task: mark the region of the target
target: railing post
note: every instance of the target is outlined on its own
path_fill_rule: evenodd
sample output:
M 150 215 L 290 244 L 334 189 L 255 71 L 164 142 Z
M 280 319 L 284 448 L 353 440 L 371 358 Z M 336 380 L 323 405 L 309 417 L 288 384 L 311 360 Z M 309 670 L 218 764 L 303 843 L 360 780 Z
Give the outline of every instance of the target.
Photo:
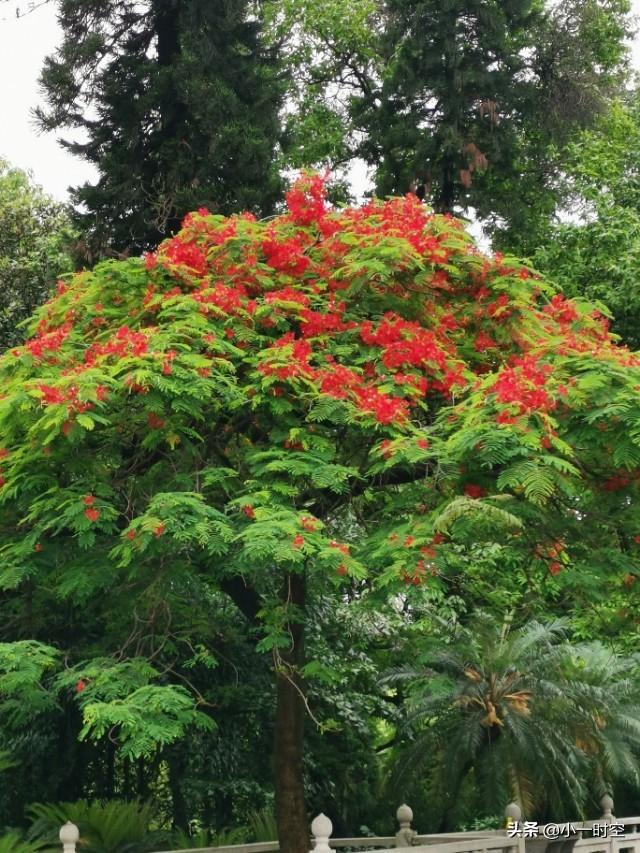
M 606 794 L 601 798 L 600 803 L 603 812 L 601 820 L 607 823 L 614 823 L 616 819 L 613 815 L 612 811 L 614 806 L 614 801 L 610 795 Z
M 511 802 L 505 809 L 505 814 L 507 826 L 507 831 L 517 825 L 520 831 L 514 838 L 514 845 L 519 853 L 525 853 L 525 842 L 522 830 L 522 811 L 516 802 Z
M 322 813 L 315 817 L 311 824 L 311 830 L 313 838 L 313 849 L 310 853 L 332 853 L 329 843 L 329 839 L 333 829 L 332 821 Z
M 413 813 L 411 808 L 407 804 L 403 804 L 397 808 L 396 816 L 399 824 L 399 829 L 395 836 L 396 840 L 396 847 L 411 847 L 414 839 L 417 834 L 416 830 L 411 828 L 411 822 L 413 818 Z
M 61 828 L 59 832 L 59 838 L 63 846 L 63 853 L 76 853 L 76 844 L 79 839 L 79 830 L 77 826 L 68 820 Z

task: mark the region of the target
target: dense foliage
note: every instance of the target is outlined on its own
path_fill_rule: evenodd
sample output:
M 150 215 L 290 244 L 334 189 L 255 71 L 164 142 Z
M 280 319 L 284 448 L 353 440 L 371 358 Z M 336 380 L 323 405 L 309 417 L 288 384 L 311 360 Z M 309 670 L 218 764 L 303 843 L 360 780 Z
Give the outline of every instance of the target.
M 28 175 L 0 159 L 0 351 L 25 339 L 25 333 L 20 324 L 28 319 L 32 313 L 51 293 L 58 277 L 72 269 L 69 251 L 73 235 L 66 210 L 32 183 Z
M 565 292 L 601 301 L 613 314 L 613 330 L 622 336 L 623 341 L 635 350 L 640 343 L 639 330 L 638 277 L 639 269 L 640 201 L 637 166 L 634 153 L 640 140 L 639 105 L 635 94 L 625 102 L 616 102 L 592 131 L 584 133 L 575 139 L 570 147 L 563 184 L 565 201 L 563 209 L 571 209 L 572 215 L 542 234 L 534 257 L 537 268 L 551 271 Z

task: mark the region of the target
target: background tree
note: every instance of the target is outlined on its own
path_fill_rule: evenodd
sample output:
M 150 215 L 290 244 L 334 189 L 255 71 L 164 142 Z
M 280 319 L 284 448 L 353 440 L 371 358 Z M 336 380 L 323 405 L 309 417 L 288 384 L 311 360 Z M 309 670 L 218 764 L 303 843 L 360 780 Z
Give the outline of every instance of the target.
M 41 80 L 48 106 L 37 110 L 41 126 L 46 130 L 70 129 L 82 132 L 79 139 L 62 143 L 71 151 L 97 166 L 99 181 L 74 189 L 73 200 L 81 206 L 76 218 L 86 234 L 88 259 L 110 252 L 137 252 L 150 247 L 177 228 L 184 213 L 202 204 L 224 213 L 242 209 L 270 213 L 282 189 L 273 157 L 280 139 L 279 111 L 283 90 L 275 58 L 261 43 L 259 11 L 246 2 L 227 3 L 204 0 L 150 0 L 142 4 L 123 0 L 101 4 L 61 0 L 59 18 L 64 40 L 54 55 L 47 58 Z
M 25 335 L 20 325 L 50 294 L 58 277 L 72 270 L 70 251 L 73 235 L 67 212 L 63 205 L 57 203 L 34 184 L 25 172 L 11 167 L 6 161 L 0 160 L 0 350 L 24 340 Z
M 458 2 L 413 4 L 400 1 L 357 0 L 346 14 L 338 4 L 309 1 L 301 4 L 280 4 L 271 19 L 279 23 L 269 35 L 275 41 L 290 32 L 289 53 L 294 72 L 291 149 L 297 167 L 305 163 L 341 165 L 359 155 L 372 167 L 377 194 L 404 193 L 413 187 L 440 211 L 473 210 L 501 249 L 528 254 L 535 248 L 538 231 L 547 225 L 563 195 L 557 181 L 563 169 L 565 147 L 577 131 L 590 126 L 605 111 L 611 97 L 621 92 L 627 74 L 628 0 L 593 0 L 555 4 L 533 2 L 491 3 Z
M 640 110 L 637 92 L 625 101 L 615 103 L 593 130 L 581 134 L 569 146 L 562 186 L 565 200 L 560 212 L 564 219 L 540 233 L 534 259 L 536 266 L 545 271 L 552 270 L 556 279 L 567 293 L 584 296 L 604 303 L 612 313 L 613 328 L 627 344 L 635 349 L 640 345 L 639 325 L 640 309 L 638 286 L 640 239 L 640 186 L 635 152 L 640 141 Z
M 457 2 L 416 4 L 393 0 L 384 4 L 381 49 L 384 60 L 380 82 L 356 108 L 356 122 L 369 136 L 361 147 L 367 160 L 376 165 L 376 187 L 382 195 L 407 191 L 411 185 L 420 184 L 438 212 L 450 212 L 471 184 L 473 172 L 485 170 L 489 160 L 497 161 L 512 144 L 513 127 L 503 116 L 510 112 L 517 93 L 517 77 L 524 74 L 525 62 L 522 53 L 537 10 L 530 0 L 508 3 Z
M 500 814 L 504 802 L 514 800 L 521 804 L 527 816 L 543 821 L 556 814 L 585 815 L 585 804 L 612 789 L 617 777 L 639 785 L 638 766 L 637 661 L 616 655 L 601 645 L 572 645 L 566 641 L 566 624 L 529 622 L 518 630 L 486 613 L 457 628 L 448 644 L 433 642 L 420 653 L 420 665 L 406 664 L 387 677 L 387 683 L 410 682 L 407 691 L 408 719 L 412 733 L 399 757 L 399 778 L 410 778 L 425 769 L 439 790 L 443 811 L 459 811 L 463 788 L 471 789 L 477 814 Z

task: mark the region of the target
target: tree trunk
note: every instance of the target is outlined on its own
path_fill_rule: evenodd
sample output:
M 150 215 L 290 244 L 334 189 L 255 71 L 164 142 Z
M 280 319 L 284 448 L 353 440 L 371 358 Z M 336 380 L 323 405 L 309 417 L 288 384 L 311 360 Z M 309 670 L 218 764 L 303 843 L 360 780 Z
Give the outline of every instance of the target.
M 288 626 L 291 642 L 289 648 L 281 653 L 282 671 L 276 673 L 276 704 L 274 742 L 274 780 L 276 807 L 276 817 L 280 853 L 307 853 L 310 849 L 310 832 L 304 797 L 303 761 L 305 708 L 303 698 L 303 681 L 298 672 L 304 663 L 304 626 L 302 622 L 290 621 Z M 252 625 L 259 625 L 258 613 L 261 606 L 260 599 L 252 588 L 240 576 L 223 579 L 220 585 Z M 295 606 L 299 615 L 304 610 L 306 599 L 306 586 L 304 575 L 292 573 L 286 575 L 284 580 L 283 601 Z
M 172 827 L 189 832 L 189 818 L 186 800 L 180 783 L 186 774 L 188 762 L 183 748 L 176 747 L 167 749 L 166 757 L 168 772 L 168 786 L 171 793 L 172 807 Z
M 304 625 L 297 621 L 291 621 L 288 626 L 291 638 L 291 645 L 282 655 L 281 671 L 277 672 L 274 757 L 276 818 L 281 853 L 308 853 L 310 846 L 310 835 L 304 799 L 303 764 L 303 744 L 305 713 L 303 697 L 303 686 L 299 671 L 304 662 Z M 285 577 L 285 599 L 301 611 L 305 606 L 305 578 L 301 575 L 292 573 Z

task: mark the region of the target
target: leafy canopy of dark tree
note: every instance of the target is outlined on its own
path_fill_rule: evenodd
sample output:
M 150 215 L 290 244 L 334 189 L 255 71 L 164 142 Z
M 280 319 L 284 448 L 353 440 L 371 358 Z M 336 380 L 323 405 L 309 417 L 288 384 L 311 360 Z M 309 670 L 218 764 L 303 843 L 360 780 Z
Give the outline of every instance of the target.
M 99 179 L 74 190 L 74 201 L 83 207 L 78 219 L 87 232 L 88 257 L 111 250 L 135 252 L 153 245 L 177 227 L 184 213 L 202 204 L 222 213 L 245 209 L 269 213 L 282 190 L 273 157 L 281 133 L 278 116 L 282 92 L 275 63 L 261 45 L 260 24 L 248 0 L 228 3 L 218 0 L 147 0 L 141 4 L 130 0 L 61 0 L 58 13 L 64 39 L 55 54 L 46 59 L 41 81 L 47 105 L 37 111 L 42 128 L 81 131 L 62 144 L 97 167 Z
M 442 212 L 474 206 L 482 218 L 493 221 L 493 226 L 516 223 L 515 234 L 520 234 L 533 195 L 538 212 L 557 168 L 557 152 L 552 156 L 552 146 L 562 146 L 575 128 L 589 124 L 605 104 L 608 93 L 618 83 L 624 66 L 627 0 L 591 0 L 546 7 L 535 0 L 490 1 L 480 0 L 431 0 L 418 4 L 404 0 L 390 0 L 379 7 L 378 19 L 380 66 L 367 76 L 363 57 L 362 92 L 351 101 L 352 122 L 366 135 L 359 152 L 376 168 L 376 184 L 379 194 L 406 192 L 413 184 Z

